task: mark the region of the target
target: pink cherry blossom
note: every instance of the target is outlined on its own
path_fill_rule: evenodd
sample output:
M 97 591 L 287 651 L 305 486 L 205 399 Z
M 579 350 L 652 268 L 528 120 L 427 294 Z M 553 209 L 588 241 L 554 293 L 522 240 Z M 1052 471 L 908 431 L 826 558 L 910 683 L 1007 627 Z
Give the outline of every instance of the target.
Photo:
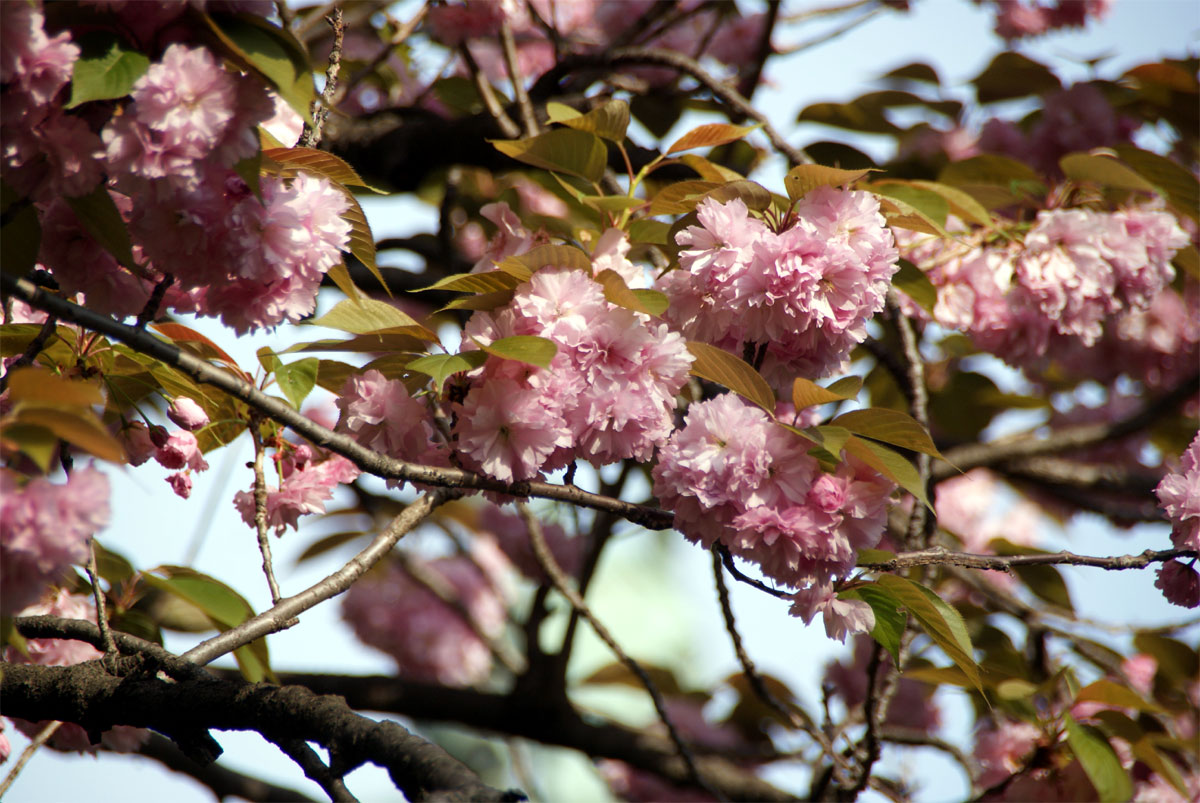
M 325 512 L 325 502 L 332 499 L 334 489 L 340 484 L 352 482 L 361 472 L 353 463 L 339 455 L 332 455 L 321 463 L 311 464 L 292 470 L 279 487 L 268 486 L 266 503 L 267 525 L 275 528 L 276 535 L 282 535 L 288 525 L 298 530 L 298 520 L 301 515 Z M 239 491 L 234 498 L 234 504 L 248 526 L 255 527 L 255 503 L 253 489 L 249 491 Z
M 1186 564 L 1177 560 L 1165 561 L 1158 570 L 1155 587 L 1160 589 L 1168 602 L 1187 608 L 1194 608 L 1200 606 L 1200 576 L 1195 567 L 1195 558 Z
M 491 670 L 492 658 L 488 648 L 460 613 L 410 576 L 398 562 L 392 562 L 354 584 L 344 598 L 343 615 L 362 641 L 391 655 L 396 661 L 399 677 L 451 686 L 468 686 L 484 681 Z M 505 605 L 495 589 L 470 559 L 458 557 L 421 561 L 421 567 L 450 586 L 464 605 L 475 627 L 489 636 L 498 636 L 505 622 Z
M 164 467 L 170 469 L 182 469 L 186 467 L 195 471 L 203 471 L 208 469 L 208 463 L 204 460 L 195 435 L 185 430 L 178 430 L 169 434 L 164 444 L 160 446 L 154 456 L 157 461 Z
M 990 722 L 988 727 L 977 733 L 974 755 L 979 762 L 981 772 L 975 783 L 984 788 L 994 786 L 1023 768 L 1026 761 L 1034 751 L 1043 736 L 1040 730 L 1032 724 L 1003 718 L 998 722 Z
M 492 504 L 487 504 L 480 512 L 478 527 L 494 536 L 499 547 L 515 567 L 527 577 L 541 583 L 547 582 L 546 576 L 534 555 L 527 526 L 520 517 Z M 568 536 L 560 525 L 542 522 L 541 527 L 543 537 L 560 568 L 570 577 L 577 576 L 584 556 L 582 539 Z
M 822 614 L 828 638 L 844 642 L 847 634 L 860 633 L 868 633 L 875 627 L 875 615 L 869 604 L 860 600 L 843 600 L 838 598 L 830 585 L 814 585 L 792 594 L 793 604 L 789 610 L 789 614 L 803 619 L 806 624 L 811 624 L 812 620 L 818 613 Z
M 0 586 L 0 609 L 8 614 L 36 599 L 47 585 L 57 580 L 67 565 L 87 561 L 89 539 L 110 521 L 109 482 L 105 475 L 90 466 L 74 470 L 65 484 L 51 483 L 47 478 L 34 478 L 22 486 L 18 484 L 17 475 L 7 470 L 0 470 L 0 570 L 3 582 Z
M 446 449 L 438 442 L 427 408 L 419 401 L 411 397 L 401 380 L 387 380 L 378 370 L 369 370 L 361 375 L 348 378 L 336 403 L 341 413 L 336 429 L 352 436 L 361 444 L 391 457 L 420 464 L 444 466 L 449 464 Z M 389 485 L 395 487 L 402 483 L 389 480 Z
M 1160 504 L 1172 526 L 1172 541 L 1176 548 L 1200 550 L 1200 432 L 1180 457 L 1178 470 L 1165 476 L 1155 489 Z
M 170 405 L 167 414 L 171 421 L 183 428 L 193 432 L 209 425 L 209 418 L 207 414 L 193 399 L 181 396 L 174 399 Z
M 190 470 L 170 474 L 166 479 L 175 494 L 185 500 L 190 498 L 193 483 Z

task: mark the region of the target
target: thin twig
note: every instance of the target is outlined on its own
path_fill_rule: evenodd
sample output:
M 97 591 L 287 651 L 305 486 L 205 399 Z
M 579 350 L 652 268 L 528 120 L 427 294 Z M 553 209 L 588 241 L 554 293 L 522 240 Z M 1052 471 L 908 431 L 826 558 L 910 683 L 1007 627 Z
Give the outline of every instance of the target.
M 42 327 L 30 342 L 23 353 L 11 364 L 7 367 L 4 375 L 0 377 L 0 393 L 4 392 L 7 388 L 9 377 L 14 370 L 31 365 L 46 345 L 50 337 L 56 333 L 57 320 L 51 315 L 42 325 Z
M 623 664 L 638 678 L 649 694 L 659 718 L 663 722 L 678 753 L 687 768 L 691 780 L 700 788 L 719 798 L 719 794 L 711 788 L 700 774 L 693 754 L 667 713 L 664 700 L 651 678 L 637 662 L 625 653 L 606 628 L 592 613 L 580 595 L 571 586 L 566 575 L 552 554 L 541 530 L 540 523 L 525 504 L 518 502 L 518 511 L 526 526 L 535 558 L 555 588 L 591 626 L 597 635 Z
M 520 129 L 500 104 L 489 82 L 472 55 L 465 41 L 458 50 L 468 68 L 480 96 L 489 114 L 496 122 L 506 137 L 510 139 L 520 138 Z
M 13 766 L 0 784 L 0 798 L 2 798 L 15 781 L 17 777 L 39 748 L 46 743 L 63 723 L 59 721 L 51 721 L 38 732 L 22 752 Z
M 174 282 L 173 274 L 166 273 L 156 284 L 147 302 L 136 319 L 135 328 L 143 329 L 156 319 L 161 305 L 167 291 Z
M 929 432 L 928 405 L 928 394 L 925 378 L 924 364 L 915 332 L 911 323 L 902 311 L 894 291 L 889 291 L 887 305 L 892 319 L 900 335 L 905 364 L 910 415 L 925 431 Z M 905 541 L 908 548 L 922 548 L 927 545 L 929 536 L 932 531 L 927 509 L 925 505 L 914 502 L 909 518 Z M 918 453 L 917 466 L 921 487 L 929 493 L 932 462 L 930 454 Z
M 180 657 L 199 665 L 208 664 L 215 659 L 270 633 L 278 632 L 301 613 L 330 598 L 344 592 L 360 577 L 388 553 L 399 539 L 419 524 L 436 507 L 458 495 L 454 490 L 436 489 L 421 496 L 393 519 L 387 528 L 342 568 L 300 593 L 282 600 L 270 609 L 215 637 L 208 639 L 185 653 Z
M 312 122 L 305 121 L 302 133 L 298 143 L 301 147 L 316 148 L 322 137 L 323 126 L 334 101 L 337 91 L 338 78 L 340 71 L 344 34 L 343 14 L 341 8 L 335 7 L 325 19 L 332 29 L 333 40 L 328 60 L 325 84 L 319 99 L 314 99 L 310 105 Z
M 953 552 L 939 547 L 915 552 L 902 553 L 887 561 L 858 563 L 856 567 L 873 571 L 893 572 L 916 566 L 945 565 L 987 570 L 1008 571 L 1015 567 L 1041 565 L 1069 565 L 1095 567 L 1110 570 L 1141 569 L 1153 563 L 1182 558 L 1195 558 L 1200 554 L 1196 550 L 1174 549 L 1156 551 L 1148 549 L 1139 554 L 1107 557 L 1080 555 L 1067 551 L 1045 554 L 1003 556 Z
M 537 136 L 539 132 L 539 126 L 535 112 L 526 88 L 524 84 L 524 77 L 520 69 L 515 39 L 509 22 L 506 18 L 502 23 L 500 35 L 503 54 L 507 70 L 524 127 L 526 136 L 531 138 Z
M 267 494 L 264 472 L 264 446 L 262 441 L 260 428 L 262 417 L 255 412 L 250 418 L 249 429 L 252 440 L 254 452 L 253 468 L 254 476 L 254 499 L 255 507 L 254 518 L 258 543 L 262 560 L 262 567 L 267 581 L 273 605 L 277 605 L 281 598 L 280 588 L 274 575 L 268 529 Z
M 95 549 L 95 543 L 93 538 L 89 543 L 88 561 L 85 568 L 91 584 L 97 617 L 97 624 L 100 631 L 103 645 L 104 656 L 103 661 L 105 669 L 111 674 L 116 674 L 116 660 L 119 652 L 115 644 L 108 624 L 106 606 L 103 592 L 100 588 Z
M 721 556 L 724 565 L 734 578 L 759 590 L 781 599 L 790 599 L 792 594 L 771 587 L 746 575 L 737 568 L 733 561 L 733 556 L 725 545 L 718 543 L 713 547 Z
M 885 7 L 880 5 L 868 10 L 858 17 L 845 23 L 840 27 L 820 35 L 812 39 L 786 48 L 782 48 L 778 51 L 779 55 L 791 55 L 828 43 L 840 37 L 885 11 Z

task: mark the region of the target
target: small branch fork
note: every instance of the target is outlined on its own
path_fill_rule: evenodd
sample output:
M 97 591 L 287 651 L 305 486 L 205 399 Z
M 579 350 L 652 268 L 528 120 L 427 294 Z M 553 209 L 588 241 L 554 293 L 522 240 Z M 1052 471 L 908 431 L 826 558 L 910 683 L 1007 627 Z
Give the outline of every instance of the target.
M 525 504 L 518 502 L 518 511 L 527 528 L 533 552 L 538 563 L 558 592 L 566 598 L 576 612 L 589 623 L 597 635 L 623 664 L 638 678 L 649 694 L 659 718 L 667 728 L 670 737 L 694 784 L 720 800 L 719 793 L 710 786 L 699 772 L 694 755 L 667 713 L 662 695 L 647 673 L 636 661 L 626 654 L 601 622 L 593 614 L 577 591 L 572 588 L 566 574 L 558 564 L 545 540 L 540 523 Z

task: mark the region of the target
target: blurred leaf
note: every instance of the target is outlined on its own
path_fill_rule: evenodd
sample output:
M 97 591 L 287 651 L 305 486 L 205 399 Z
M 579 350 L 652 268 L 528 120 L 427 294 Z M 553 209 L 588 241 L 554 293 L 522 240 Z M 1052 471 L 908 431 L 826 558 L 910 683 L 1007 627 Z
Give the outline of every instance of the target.
M 367 533 L 360 531 L 352 531 L 350 532 L 340 532 L 324 536 L 311 544 L 296 558 L 296 565 L 303 563 L 353 541 L 364 538 Z
M 0 228 L 0 272 L 12 275 L 23 276 L 37 264 L 41 240 L 41 229 L 37 209 L 31 201 L 17 198 L 15 193 L 7 183 L 0 182 L 0 193 L 3 197 L 3 222 Z
M 923 585 L 899 576 L 884 574 L 878 578 L 878 586 L 896 599 L 921 625 L 924 630 L 971 681 L 976 690 L 983 693 L 979 675 L 979 668 L 974 658 L 972 644 L 964 622 L 960 614 L 934 592 Z
M 891 594 L 874 584 L 860 586 L 852 590 L 840 592 L 837 596 L 842 599 L 858 599 L 870 605 L 875 617 L 875 625 L 870 634 L 891 656 L 895 665 L 899 665 L 899 654 L 900 640 L 905 628 L 907 617 L 900 609 L 901 603 Z
M 246 374 L 238 365 L 234 359 L 211 339 L 197 331 L 181 324 L 169 322 L 151 324 L 152 327 L 170 341 L 176 343 L 192 343 L 201 344 L 204 348 L 199 352 L 204 359 L 215 359 L 234 369 L 242 378 L 247 378 Z
M 1132 746 L 1133 756 L 1171 784 L 1179 793 L 1185 801 L 1190 793 L 1186 782 L 1174 760 L 1164 755 L 1156 747 L 1152 738 L 1148 736 L 1138 739 L 1132 739 L 1124 737 Z
M 1123 162 L 1135 170 L 1150 183 L 1164 191 L 1172 206 L 1179 212 L 1190 217 L 1194 220 L 1200 220 L 1200 181 L 1186 169 L 1169 158 L 1129 145 L 1118 145 L 1113 148 Z
M 599 196 L 595 195 L 584 195 L 579 200 L 587 206 L 602 212 L 617 213 L 632 209 L 636 209 L 643 206 L 647 203 L 644 199 L 622 195 Z
M 97 565 L 97 572 L 100 577 L 109 582 L 111 586 L 115 587 L 136 575 L 136 570 L 128 560 L 118 553 L 109 550 L 97 539 L 93 539 L 92 543 L 94 547 Z
M 1075 697 L 1075 703 L 1088 702 L 1096 702 L 1120 708 L 1125 708 L 1154 713 L 1161 713 L 1164 709 L 1160 706 L 1149 702 L 1142 698 L 1139 694 L 1128 687 L 1107 679 L 1100 679 L 1081 689 Z
M 486 361 L 488 354 L 483 351 L 466 351 L 459 354 L 447 354 L 429 355 L 410 362 L 405 365 L 407 369 L 429 375 L 435 381 L 438 394 L 440 395 L 445 381 L 451 375 L 472 370 L 482 365 Z
M 651 216 L 685 214 L 694 210 L 698 203 L 708 192 L 721 186 L 718 182 L 689 180 L 670 184 L 660 190 L 651 200 L 648 212 Z
M 295 344 L 278 353 L 283 354 L 298 352 L 348 352 L 352 353 L 389 352 L 407 352 L 420 353 L 424 351 L 428 340 L 419 336 L 424 327 L 410 328 L 401 327 L 395 330 L 388 330 L 384 332 L 359 335 L 349 339 L 325 339 Z
M 906 413 L 885 408 L 867 408 L 846 412 L 836 417 L 829 423 L 841 426 L 856 434 L 943 459 L 926 430 L 914 419 Z
M 444 290 L 477 293 L 485 293 L 500 292 L 513 289 L 521 283 L 520 279 L 507 272 L 499 270 L 494 270 L 481 273 L 472 273 L 456 274 L 444 277 L 433 284 L 412 292 L 420 292 L 435 290 Z
M 557 103 L 548 104 L 547 109 L 550 122 L 559 123 L 574 129 L 591 133 L 608 140 L 618 143 L 623 142 L 630 119 L 630 107 L 624 100 L 614 99 L 583 115 L 570 107 Z
M 1013 566 L 1013 571 L 1036 596 L 1045 601 L 1074 612 L 1069 590 L 1058 569 L 1051 565 Z M 1042 550 L 1017 544 L 1007 539 L 997 537 L 988 544 L 997 554 L 1002 556 L 1047 554 Z
M 199 13 L 199 17 L 231 57 L 243 66 L 265 78 L 285 101 L 307 122 L 312 123 L 310 104 L 315 97 L 312 73 L 304 47 L 287 31 L 269 22 L 265 18 L 248 13 L 233 15 Z
M 456 75 L 437 80 L 432 86 L 434 93 L 439 100 L 452 110 L 465 114 L 472 115 L 482 112 L 485 108 L 476 86 L 470 78 Z
M 784 184 L 789 198 L 793 201 L 799 200 L 810 191 L 821 186 L 831 186 L 838 187 L 857 182 L 873 170 L 869 168 L 853 170 L 847 170 L 819 165 L 798 165 L 790 170 L 784 178 Z
M 697 173 L 702 180 L 720 183 L 745 179 L 741 174 L 722 165 L 713 162 L 696 154 L 684 154 L 678 160 Z
M 101 459 L 116 463 L 127 462 L 124 447 L 108 431 L 101 420 L 89 409 L 58 406 L 21 406 L 14 414 L 15 423 L 38 426 L 50 431 L 57 437 L 74 445 Z
M 739 179 L 721 185 L 706 193 L 705 197 L 723 203 L 736 199 L 743 201 L 749 209 L 759 211 L 767 210 L 771 205 L 773 200 L 771 192 L 756 182 L 745 179 Z
M 94 405 L 103 404 L 104 398 L 98 387 L 90 382 L 68 380 L 57 376 L 42 368 L 30 367 L 23 367 L 12 370 L 8 375 L 9 402 L 14 406 L 20 403 L 53 404 L 89 409 Z
M 140 270 L 132 254 L 130 237 L 126 225 L 105 186 L 102 182 L 91 192 L 84 196 L 66 198 L 81 225 L 92 238 L 113 256 L 120 265 L 136 273 Z
M 513 360 L 543 368 L 548 368 L 558 350 L 554 342 L 544 337 L 524 335 L 518 335 L 497 339 L 489 344 L 471 338 L 480 349 L 488 354 L 502 359 Z
M 892 278 L 892 283 L 895 288 L 906 295 L 928 313 L 932 314 L 934 308 L 937 302 L 937 290 L 925 273 L 908 260 L 901 258 L 899 262 L 899 268 Z
M 29 457 L 44 473 L 49 474 L 54 460 L 58 453 L 59 439 L 53 432 L 44 427 L 3 418 L 0 428 L 0 443 L 4 444 L 5 448 L 19 451 Z
M 1080 763 L 1103 803 L 1129 800 L 1133 793 L 1133 785 L 1128 775 L 1121 766 L 1121 762 L 1104 736 L 1094 728 L 1077 723 L 1069 714 L 1064 714 L 1068 745 Z
M 71 97 L 66 108 L 71 109 L 90 101 L 120 98 L 128 95 L 134 84 L 149 68 L 149 58 L 141 52 L 127 48 L 123 39 L 113 32 L 93 31 L 74 39 L 80 50 L 80 55 L 73 67 L 71 75 Z
M 602 177 L 607 163 L 607 149 L 600 138 L 589 132 L 564 128 L 553 130 L 535 137 L 513 140 L 489 140 L 494 147 L 502 153 L 512 158 L 535 167 L 574 175 L 595 183 Z
M 722 349 L 707 344 L 688 341 L 687 348 L 695 359 L 691 368 L 691 374 L 725 386 L 763 409 L 770 415 L 774 415 L 775 401 L 774 394 L 770 387 L 757 371 L 745 362 Z
M 622 663 L 613 662 L 598 669 L 580 682 L 584 685 L 620 685 L 632 687 L 641 690 L 645 688 L 640 679 Z M 664 696 L 680 696 L 684 690 L 671 669 L 642 662 L 641 667 Z
M 939 85 L 940 79 L 935 69 L 927 64 L 920 62 L 912 62 L 889 71 L 880 77 L 887 79 L 900 79 L 924 82 Z
M 699 126 L 686 133 L 674 142 L 665 153 L 669 155 L 686 150 L 703 147 L 711 147 L 739 140 L 760 127 L 759 125 L 747 126 L 739 126 L 727 124 L 714 123 Z
M 978 101 L 982 104 L 1046 93 L 1062 88 L 1061 82 L 1049 68 L 1020 54 L 1013 52 L 1002 52 L 995 56 L 989 65 L 970 82 L 975 86 Z
M 592 263 L 590 257 L 580 249 L 573 246 L 563 245 L 544 245 L 536 247 L 525 253 L 507 258 L 497 264 L 497 268 L 518 278 L 521 282 L 528 281 L 535 272 L 543 267 L 566 268 L 585 271 L 590 277 L 592 273 Z
M 1046 189 L 1039 176 L 1032 168 L 1017 160 L 996 154 L 984 154 L 945 165 L 939 174 L 938 181 L 961 189 L 973 197 L 983 206 L 990 209 L 1011 205 L 1019 202 L 1027 196 L 1043 194 Z
M 384 330 L 403 329 L 407 332 L 418 332 L 429 341 L 436 342 L 436 335 L 427 329 L 401 310 L 389 303 L 369 298 L 363 298 L 357 301 L 348 299 L 340 302 L 324 316 L 306 321 L 307 325 L 322 326 L 356 334 L 380 333 Z
M 985 226 L 992 225 L 992 219 L 986 208 L 969 194 L 949 185 L 934 181 L 914 180 L 909 182 L 913 186 L 938 194 L 947 201 L 950 212 L 965 222 Z
M 644 218 L 632 221 L 629 228 L 629 236 L 632 243 L 642 243 L 667 244 L 670 225 L 664 222 Z
M 859 150 L 844 143 L 824 140 L 807 145 L 803 150 L 816 164 L 827 165 L 848 170 L 878 168 L 877 162 L 868 155 Z
M 1066 178 L 1079 182 L 1092 182 L 1104 187 L 1153 193 L 1157 193 L 1156 188 L 1133 170 L 1112 157 L 1081 153 L 1073 153 L 1060 158 L 1059 164 Z
M 1134 646 L 1138 651 L 1151 655 L 1158 661 L 1159 672 L 1165 674 L 1173 684 L 1191 683 L 1200 671 L 1200 660 L 1195 649 L 1180 641 L 1166 636 L 1142 632 L 1134 636 Z
M 253 609 L 243 597 L 221 581 L 186 567 L 162 566 L 154 570 L 165 576 L 159 577 L 152 573 L 143 573 L 141 577 L 144 583 L 161 591 L 174 595 L 199 608 L 211 621 L 215 627 L 223 632 L 239 625 L 254 615 Z M 262 638 L 235 651 L 235 658 L 244 677 L 251 682 L 257 682 L 267 679 L 274 681 L 274 676 L 270 668 L 266 639 Z
M 302 169 L 326 178 L 339 185 L 360 187 L 375 193 L 387 195 L 387 191 L 374 187 L 366 182 L 349 164 L 339 157 L 326 151 L 296 146 L 297 147 L 264 149 L 263 156 L 293 171 Z
M 667 296 L 662 292 L 650 289 L 633 289 L 631 292 L 638 301 L 644 311 L 648 314 L 656 317 L 661 315 L 669 307 L 669 301 Z

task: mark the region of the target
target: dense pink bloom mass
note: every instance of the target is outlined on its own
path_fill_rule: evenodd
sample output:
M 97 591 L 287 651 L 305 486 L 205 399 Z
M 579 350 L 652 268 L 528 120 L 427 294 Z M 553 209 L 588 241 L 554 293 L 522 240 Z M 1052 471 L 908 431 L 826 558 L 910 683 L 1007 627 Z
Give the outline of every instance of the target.
M 353 481 L 361 472 L 353 463 L 339 455 L 333 455 L 322 462 L 304 464 L 293 469 L 278 487 L 268 485 L 266 505 L 267 525 L 275 528 L 276 535 L 282 535 L 287 526 L 297 529 L 298 516 L 325 512 L 325 502 L 331 499 L 337 485 Z M 234 503 L 246 524 L 251 527 L 255 527 L 255 509 L 254 492 L 250 491 L 238 491 L 234 498 Z
M 342 614 L 362 641 L 391 655 L 397 662 L 399 675 L 404 678 L 456 686 L 472 685 L 485 679 L 490 671 L 492 659 L 489 649 L 461 614 L 416 580 L 396 561 L 368 575 L 347 591 Z M 419 567 L 442 584 L 446 584 L 462 602 L 476 628 L 491 637 L 497 636 L 504 627 L 506 607 L 493 585 L 470 558 L 456 557 L 417 563 Z
M 1160 504 L 1172 526 L 1172 541 L 1176 548 L 1183 549 L 1200 550 L 1200 434 L 1199 432 L 1181 456 L 1178 471 L 1166 475 L 1155 489 Z
M 16 663 L 27 663 L 45 666 L 68 666 L 102 657 L 102 653 L 86 642 L 67 639 L 28 639 L 25 654 L 13 647 L 5 649 L 4 660 Z M 23 616 L 51 615 L 67 619 L 77 619 L 97 623 L 96 610 L 90 599 L 80 595 L 71 595 L 66 589 L 59 589 L 51 600 L 29 607 L 19 613 Z M 149 730 L 125 726 L 117 726 L 101 734 L 101 744 L 107 749 L 119 752 L 134 752 L 149 738 Z M 48 744 L 56 749 L 68 751 L 92 751 L 96 749 L 82 726 L 72 723 L 64 723 L 56 730 Z M 48 722 L 30 722 L 15 718 L 14 725 L 29 738 L 38 733 Z
M 16 474 L 0 469 L 0 610 L 8 615 L 37 599 L 47 585 L 55 581 L 69 565 L 87 561 L 89 539 L 110 521 L 109 482 L 105 475 L 90 467 L 75 469 L 65 484 L 53 483 L 40 476 L 19 487 Z
M 796 223 L 777 235 L 752 216 L 739 198 L 723 203 L 707 199 L 696 209 L 700 226 L 691 226 L 677 234 L 680 270 L 666 274 L 659 286 L 672 300 L 666 317 L 688 337 L 706 341 L 741 355 L 744 343 L 766 344 L 767 350 L 762 372 L 777 388 L 788 388 L 796 375 L 817 379 L 843 369 L 851 349 L 866 338 L 865 322 L 882 308 L 889 279 L 897 268 L 897 252 L 873 194 L 820 187 L 808 193 L 795 205 Z
M 509 305 L 490 313 L 477 313 L 468 323 L 465 334 L 485 344 L 509 336 L 530 335 L 548 338 L 558 349 L 547 370 L 510 360 L 489 360 L 479 372 L 463 402 L 455 405 L 457 444 L 469 464 L 503 481 L 530 479 L 580 457 L 598 466 L 628 457 L 646 461 L 672 432 L 675 397 L 686 380 L 692 358 L 680 336 L 645 316 L 606 301 L 601 285 L 580 270 L 545 268 L 519 287 Z
M 425 465 L 448 466 L 448 458 L 445 448 L 437 442 L 432 422 L 425 405 L 411 397 L 402 381 L 386 379 L 377 369 L 349 378 L 335 402 L 341 413 L 336 429 L 348 434 L 364 446 L 394 458 Z M 389 479 L 389 485 L 395 487 L 402 483 Z
M 868 612 L 833 597 L 832 582 L 847 575 L 853 568 L 856 550 L 876 546 L 882 533 L 893 483 L 849 456 L 835 474 L 825 474 L 806 452 L 813 444 L 769 420 L 765 413 L 732 393 L 690 406 L 684 425 L 660 451 L 659 462 L 653 470 L 654 492 L 665 507 L 675 512 L 675 526 L 689 539 L 707 548 L 720 541 L 736 556 L 758 563 L 764 575 L 801 591 L 792 612 L 810 621 L 817 612 L 825 613 L 827 630 L 836 638 L 869 625 Z

